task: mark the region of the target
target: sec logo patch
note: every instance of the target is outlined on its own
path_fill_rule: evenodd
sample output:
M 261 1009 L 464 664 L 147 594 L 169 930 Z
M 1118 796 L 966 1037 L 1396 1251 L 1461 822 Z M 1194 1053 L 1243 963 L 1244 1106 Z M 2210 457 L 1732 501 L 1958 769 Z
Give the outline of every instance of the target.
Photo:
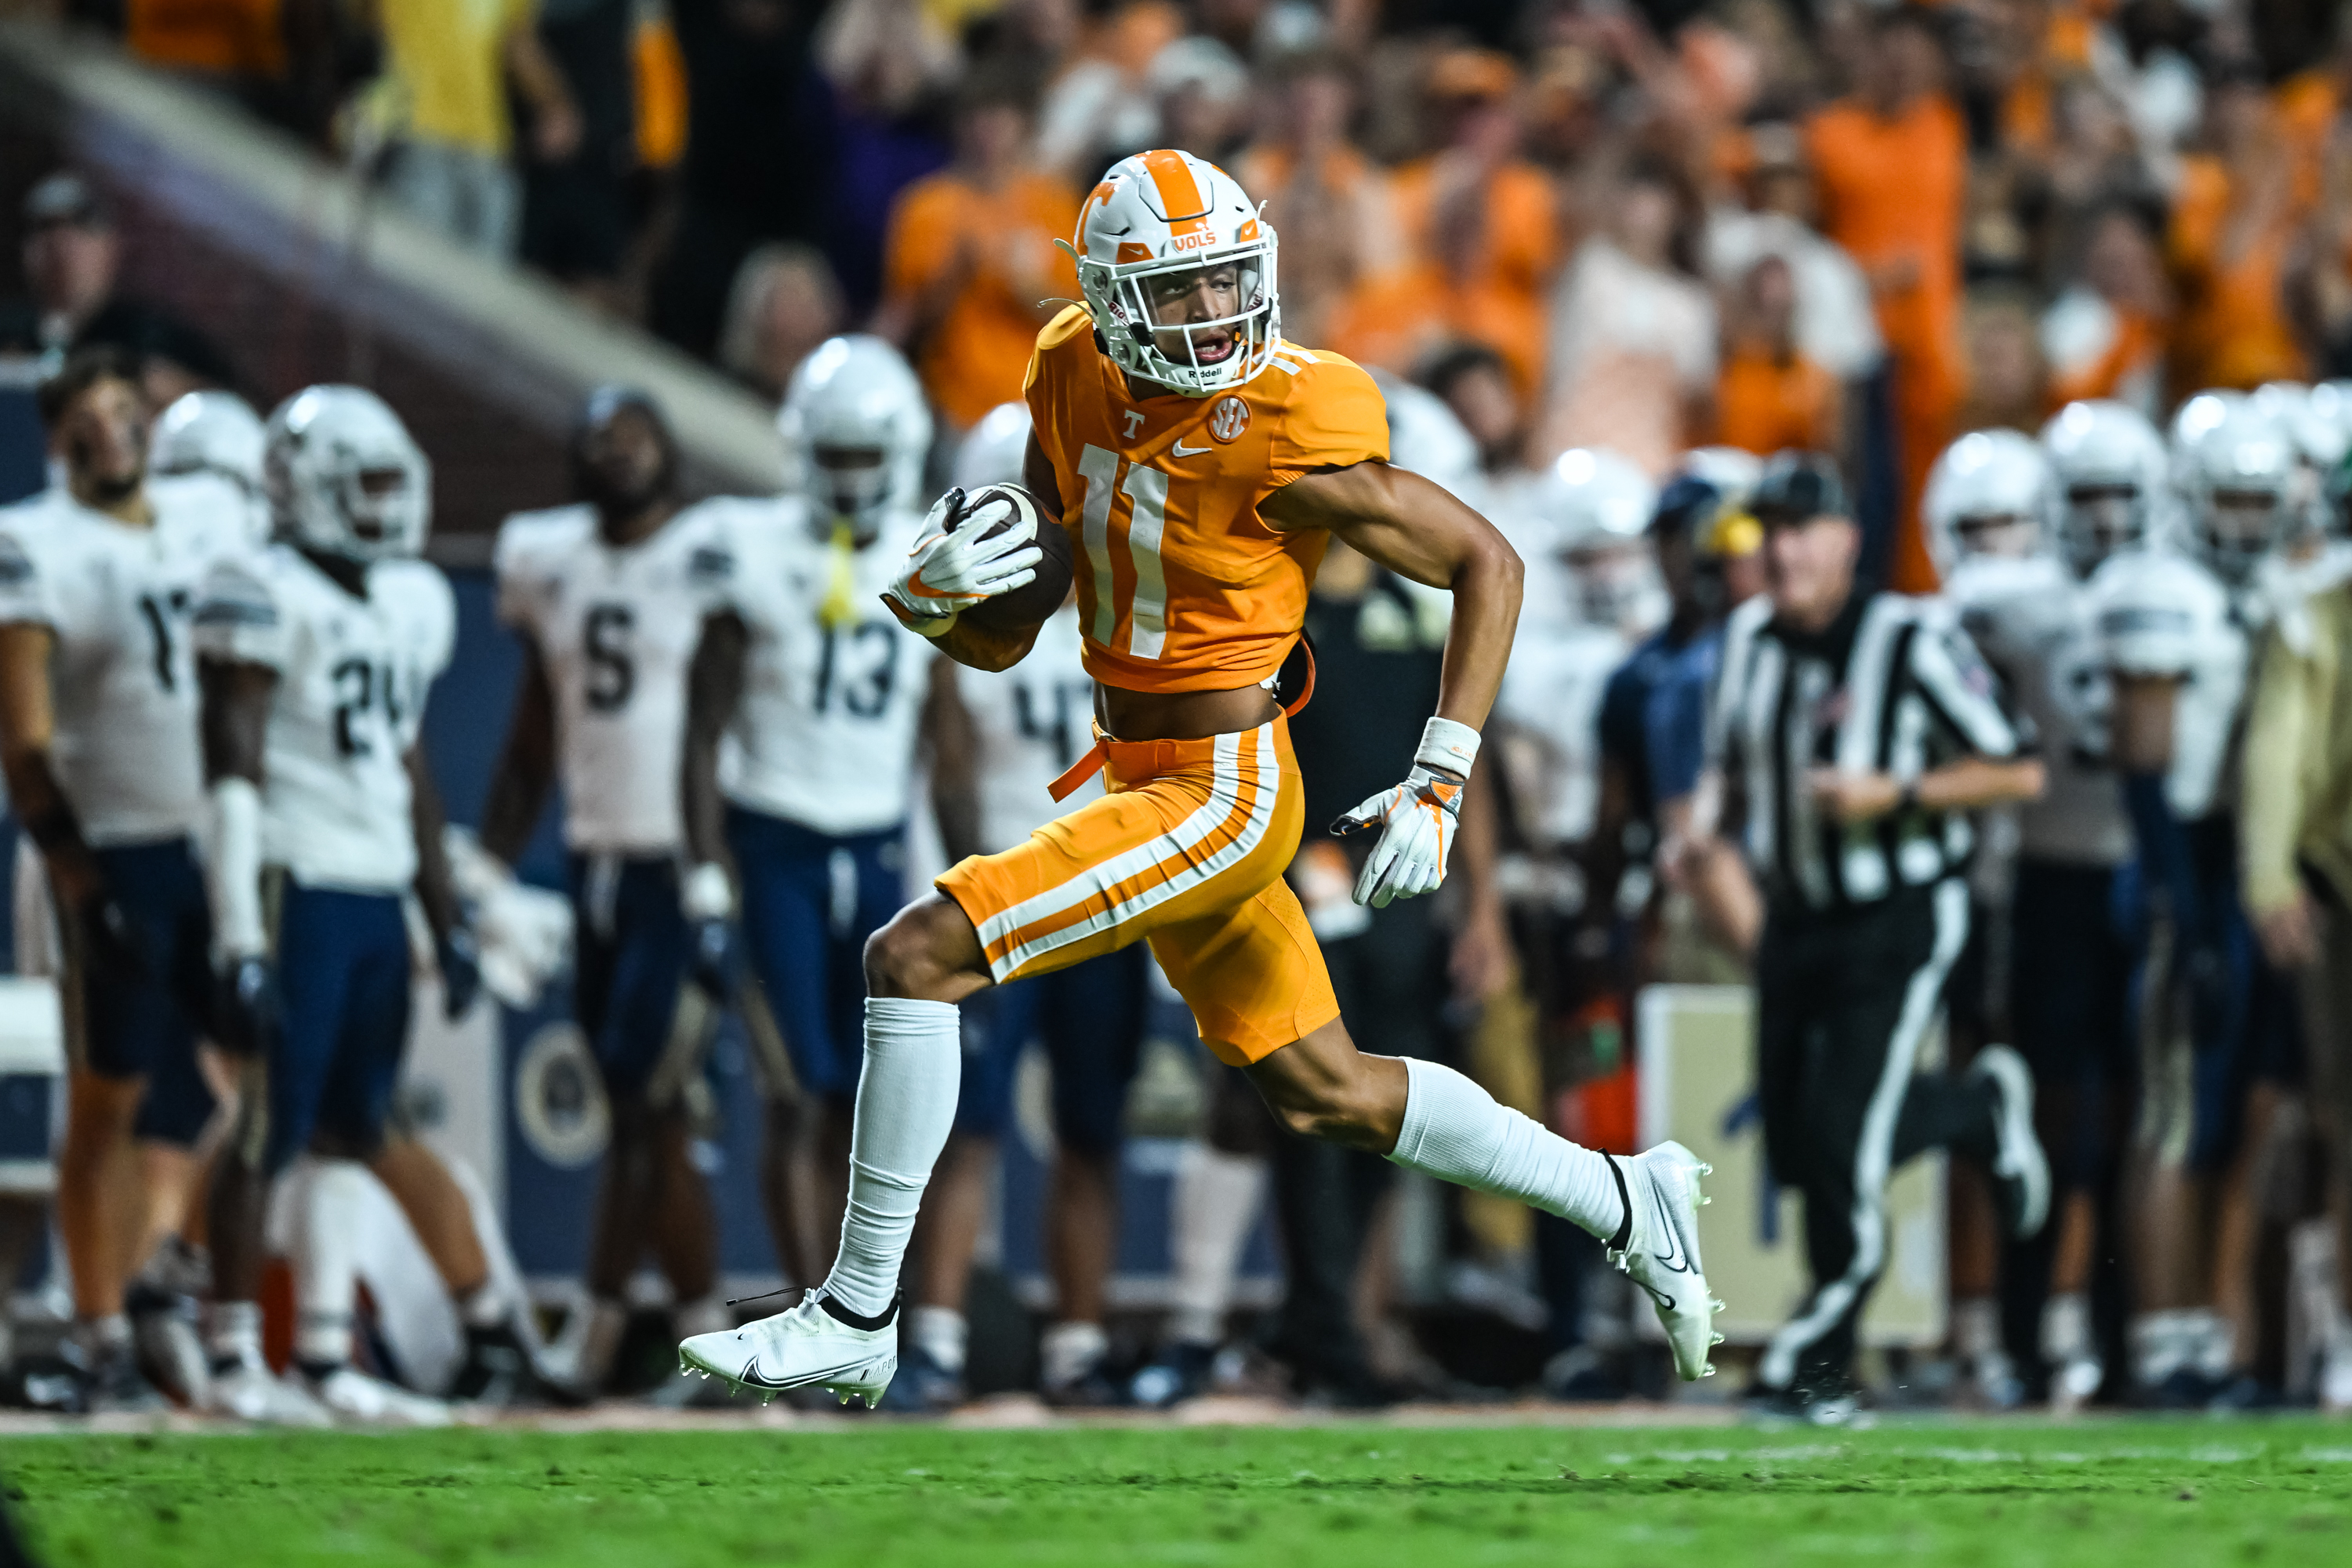
M 1250 421 L 1249 405 L 1238 395 L 1228 395 L 1220 401 L 1213 410 L 1208 424 L 1213 437 L 1220 443 L 1229 444 L 1240 437 L 1246 429 Z

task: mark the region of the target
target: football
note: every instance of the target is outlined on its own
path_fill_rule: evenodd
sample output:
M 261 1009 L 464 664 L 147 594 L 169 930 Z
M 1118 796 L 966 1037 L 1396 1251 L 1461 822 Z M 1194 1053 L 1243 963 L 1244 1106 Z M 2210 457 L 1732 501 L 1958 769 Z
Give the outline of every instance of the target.
M 1036 521 L 1036 542 L 1043 552 L 1031 583 L 962 611 L 963 618 L 989 631 L 1024 632 L 1045 622 L 1062 605 L 1073 582 L 1072 548 L 1067 531 L 1041 510 L 1033 495 L 1018 483 L 992 484 L 971 493 L 957 526 L 964 526 L 978 514 L 988 513 L 985 537 L 1009 527 L 1024 513 Z

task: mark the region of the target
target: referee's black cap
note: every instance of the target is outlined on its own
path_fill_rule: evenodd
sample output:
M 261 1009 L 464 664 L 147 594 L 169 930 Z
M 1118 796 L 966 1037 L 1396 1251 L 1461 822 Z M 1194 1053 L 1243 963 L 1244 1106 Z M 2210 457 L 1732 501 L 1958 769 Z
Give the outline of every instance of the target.
M 1686 473 L 1674 478 L 1659 494 L 1649 527 L 1654 535 L 1669 536 L 1685 533 L 1712 520 L 1722 502 L 1721 493 L 1709 481 Z
M 1768 460 L 1748 503 L 1748 511 L 1767 529 L 1804 523 L 1823 516 L 1852 517 L 1847 494 L 1833 460 L 1822 454 L 1785 449 Z

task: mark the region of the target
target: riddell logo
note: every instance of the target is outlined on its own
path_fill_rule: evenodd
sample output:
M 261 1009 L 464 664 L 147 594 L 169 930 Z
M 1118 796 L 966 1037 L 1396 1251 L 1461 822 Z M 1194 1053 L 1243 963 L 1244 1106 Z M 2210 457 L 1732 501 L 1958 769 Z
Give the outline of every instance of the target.
M 1203 229 L 1196 232 L 1177 234 L 1171 237 L 1170 247 L 1171 251 L 1182 251 L 1211 247 L 1217 243 L 1216 237 L 1213 231 Z
M 1237 395 L 1228 395 L 1220 401 L 1212 411 L 1208 423 L 1210 433 L 1218 443 L 1231 443 L 1244 432 L 1250 421 L 1250 410 L 1245 402 Z

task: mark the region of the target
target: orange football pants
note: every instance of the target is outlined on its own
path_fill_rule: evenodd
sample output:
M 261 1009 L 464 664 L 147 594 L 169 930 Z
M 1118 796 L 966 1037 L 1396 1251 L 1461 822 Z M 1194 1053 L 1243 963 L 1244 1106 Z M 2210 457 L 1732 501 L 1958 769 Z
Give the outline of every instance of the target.
M 934 883 L 972 921 L 998 983 L 1058 970 L 1145 939 L 1214 1054 L 1235 1066 L 1255 1062 L 1339 1016 L 1329 977 L 1302 908 L 1282 877 L 1300 840 L 1305 804 L 1285 718 L 1253 730 L 1192 741 L 1104 742 L 1106 795 L 1039 828 L 1016 847 L 960 862 Z

